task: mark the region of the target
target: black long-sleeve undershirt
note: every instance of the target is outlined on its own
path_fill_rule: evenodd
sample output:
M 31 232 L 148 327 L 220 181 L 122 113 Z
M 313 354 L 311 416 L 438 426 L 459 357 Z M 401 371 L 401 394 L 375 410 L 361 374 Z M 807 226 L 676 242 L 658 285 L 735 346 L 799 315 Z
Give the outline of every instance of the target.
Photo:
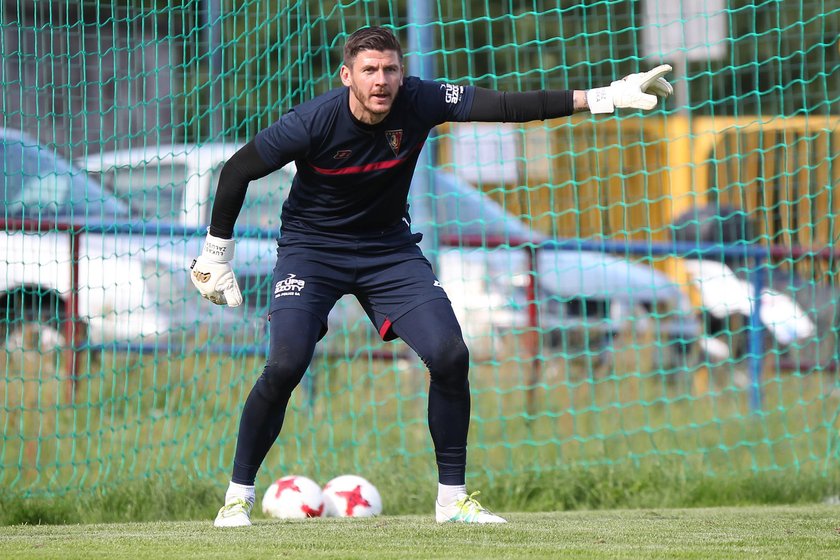
M 264 162 L 252 140 L 234 154 L 224 165 L 220 173 L 217 189 L 212 211 L 209 233 L 214 236 L 227 239 L 232 238 L 234 225 L 243 205 L 248 185 L 252 181 L 263 177 L 275 170 L 276 166 Z
M 467 121 L 482 122 L 524 122 L 561 117 L 571 115 L 574 111 L 573 90 L 544 90 L 524 92 L 503 92 L 482 88 L 476 88 Z M 274 165 L 265 163 L 259 154 L 253 140 L 239 150 L 226 162 L 221 171 L 212 213 L 209 233 L 214 236 L 227 239 L 232 237 L 235 222 L 243 205 L 248 185 L 251 181 L 264 177 L 276 169 Z
M 469 121 L 482 122 L 524 122 L 568 116 L 574 112 L 574 94 L 572 90 L 543 90 L 523 92 L 503 92 L 481 88 L 475 88 L 472 106 L 469 115 Z

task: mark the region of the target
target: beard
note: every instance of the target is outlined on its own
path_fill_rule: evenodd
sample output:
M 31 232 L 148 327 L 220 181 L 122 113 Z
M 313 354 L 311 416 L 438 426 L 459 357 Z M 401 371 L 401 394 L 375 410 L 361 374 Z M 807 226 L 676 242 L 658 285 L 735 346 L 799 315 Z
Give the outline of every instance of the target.
M 390 111 L 396 96 L 392 93 L 386 93 L 387 97 L 377 97 L 374 93 L 366 94 L 354 85 L 351 88 L 351 92 L 362 107 L 371 114 L 380 115 L 386 114 Z M 381 94 L 386 92 L 375 92 Z

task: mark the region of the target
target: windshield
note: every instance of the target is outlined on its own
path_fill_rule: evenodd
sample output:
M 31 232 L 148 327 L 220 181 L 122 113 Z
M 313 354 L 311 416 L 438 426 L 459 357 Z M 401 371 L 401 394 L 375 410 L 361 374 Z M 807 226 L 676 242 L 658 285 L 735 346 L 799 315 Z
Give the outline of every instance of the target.
M 158 220 L 177 222 L 182 219 L 184 192 L 187 179 L 187 170 L 185 165 L 177 163 L 159 164 L 121 166 L 108 169 L 101 174 L 101 180 L 107 185 L 117 198 L 128 205 L 131 218 L 145 221 Z
M 6 139 L 0 148 L 4 178 L 4 201 L 6 217 L 37 219 L 48 217 L 82 217 L 90 221 L 111 221 L 128 217 L 127 208 L 84 173 L 44 147 L 33 143 L 25 143 L 18 139 Z
M 504 210 L 497 202 L 454 175 L 439 172 L 434 175 L 433 187 L 435 200 L 434 210 L 437 214 L 432 218 L 439 236 L 452 237 L 475 235 L 486 237 L 493 236 L 519 244 L 529 241 L 538 241 L 542 236 L 538 233 L 532 231 L 518 219 Z

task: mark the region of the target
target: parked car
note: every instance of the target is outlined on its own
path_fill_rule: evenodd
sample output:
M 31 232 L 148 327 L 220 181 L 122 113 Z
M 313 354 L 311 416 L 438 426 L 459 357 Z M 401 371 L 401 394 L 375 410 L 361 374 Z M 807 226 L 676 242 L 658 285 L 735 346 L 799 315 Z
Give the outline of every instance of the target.
M 183 269 L 184 241 L 173 243 L 108 229 L 130 218 L 127 206 L 103 189 L 101 185 L 51 150 L 17 130 L 0 129 L 0 156 L 3 168 L 3 227 L 0 237 L 0 338 L 4 338 L 7 351 L 25 350 L 46 351 L 66 344 L 64 325 L 70 315 L 67 306 L 71 293 L 72 260 L 76 262 L 78 291 L 76 300 L 79 330 L 91 344 L 149 339 L 191 327 L 192 318 L 178 295 L 189 279 Z M 75 240 L 77 255 L 72 257 L 70 229 L 76 229 Z
M 675 219 L 670 227 L 674 241 L 692 245 L 726 245 L 731 251 L 723 256 L 713 252 L 703 255 L 692 255 L 683 259 L 683 266 L 698 297 L 702 332 L 699 343 L 711 363 L 738 363 L 750 355 L 751 317 L 758 299 L 760 303 L 757 319 L 764 331 L 765 352 L 778 356 L 778 363 L 786 367 L 813 369 L 828 367 L 837 354 L 835 333 L 840 325 L 840 317 L 834 304 L 839 296 L 829 283 L 822 282 L 810 259 L 772 260 L 763 264 L 764 276 L 758 298 L 755 289 L 756 263 L 748 254 L 771 240 L 761 234 L 756 214 L 728 204 L 709 204 L 690 208 Z
M 549 351 L 561 349 L 572 354 L 579 352 L 590 354 L 608 350 L 619 333 L 633 331 L 641 338 L 646 334 L 658 341 L 655 351 L 663 368 L 675 368 L 690 355 L 701 328 L 688 297 L 668 276 L 651 267 L 601 252 L 558 250 L 549 248 L 550 237 L 531 229 L 456 175 L 436 171 L 431 182 L 434 204 L 424 204 L 422 193 L 413 193 L 413 206 L 426 211 L 415 214 L 414 223 L 419 231 L 433 231 L 440 238 L 457 239 L 467 237 L 492 239 L 503 244 L 475 249 L 442 246 L 438 253 L 438 275 L 452 300 L 465 332 L 476 341 L 492 344 L 494 339 L 529 327 L 527 284 L 530 273 L 527 247 L 537 247 L 536 299 L 539 303 L 539 326 L 544 335 L 544 347 Z M 582 347 L 570 347 L 573 340 L 582 340 Z
M 213 142 L 202 144 L 159 144 L 92 154 L 76 162 L 87 171 L 90 177 L 98 179 L 113 195 L 127 206 L 130 220 L 162 220 L 194 232 L 190 245 L 192 252 L 182 253 L 177 266 L 183 268 L 199 253 L 204 234 L 201 230 L 209 224 L 218 179 L 223 165 L 243 144 L 235 142 Z M 213 317 L 209 324 L 216 342 L 233 342 L 240 346 L 253 346 L 252 351 L 260 353 L 264 351 L 265 317 L 272 293 L 270 283 L 276 255 L 276 238 L 279 233 L 280 211 L 295 172 L 295 167 L 293 163 L 251 183 L 237 222 L 237 230 L 247 230 L 246 234 L 237 236 L 235 271 L 244 299 L 243 305 L 237 308 L 218 307 L 201 300 L 190 284 L 177 297 L 186 302 L 195 313 L 210 313 Z M 160 243 L 169 243 L 169 239 L 161 239 Z
M 549 238 L 529 229 L 500 206 L 455 175 L 441 171 L 431 173 L 431 198 L 416 182 L 411 189 L 413 228 L 426 234 L 426 240 L 476 236 L 505 239 L 518 246 L 470 248 L 425 245 L 473 348 L 481 351 L 483 342 L 529 327 L 527 283 L 529 273 L 525 244 L 539 245 Z M 657 335 L 690 342 L 699 329 L 691 314 L 687 299 L 678 286 L 650 267 L 596 252 L 543 250 L 538 251 L 540 323 L 548 342 L 558 345 L 564 341 L 564 332 L 591 332 L 592 349 L 610 343 L 610 337 L 633 321 L 637 310 L 657 314 Z M 81 162 L 91 175 L 99 177 L 127 205 L 133 218 L 163 218 L 187 226 L 200 226 L 209 223 L 214 192 L 221 166 L 240 145 L 234 144 L 186 145 L 153 146 L 93 155 Z M 276 253 L 275 237 L 282 204 L 295 169 L 292 164 L 251 185 L 236 227 L 256 231 L 255 237 L 238 236 L 235 268 L 247 304 L 243 311 L 226 310 L 260 320 L 271 299 L 270 280 Z M 346 329 L 370 333 L 355 327 L 367 324 L 367 317 L 350 296 L 341 300 L 330 316 L 330 330 Z M 327 341 L 328 348 L 343 351 L 345 343 L 334 337 Z
M 182 349 L 184 342 L 207 338 L 211 343 L 250 342 L 265 335 L 265 318 L 249 311 L 247 306 L 234 309 L 209 305 L 197 298 L 188 276 L 187 265 L 200 251 L 213 189 L 209 186 L 219 166 L 207 168 L 195 163 L 165 181 L 169 190 L 150 185 L 162 179 L 162 173 L 179 171 L 176 161 L 212 157 L 213 161 L 223 161 L 237 146 L 207 146 L 189 153 L 166 147 L 156 149 L 161 156 L 153 163 L 145 162 L 143 172 L 129 166 L 135 173 L 111 191 L 99 182 L 101 175 L 83 170 L 19 131 L 0 128 L 0 152 L 3 168 L 3 229 L 0 236 L 0 334 L 7 351 L 25 353 L 44 367 L 50 361 L 43 354 L 67 346 L 65 325 L 71 314 L 72 275 L 76 273 L 76 342 L 97 349 L 104 347 L 125 348 L 126 344 Z M 254 276 L 266 284 L 264 271 L 274 259 L 276 228 L 268 229 L 280 216 L 251 211 L 255 196 L 242 212 L 246 222 L 265 229 L 264 240 L 245 240 L 237 247 L 237 266 L 251 307 L 261 295 L 270 297 L 252 286 Z M 292 176 L 283 170 L 269 179 L 281 182 L 268 192 L 284 192 Z M 251 194 L 259 194 L 259 183 Z M 258 224 L 250 216 L 259 216 Z

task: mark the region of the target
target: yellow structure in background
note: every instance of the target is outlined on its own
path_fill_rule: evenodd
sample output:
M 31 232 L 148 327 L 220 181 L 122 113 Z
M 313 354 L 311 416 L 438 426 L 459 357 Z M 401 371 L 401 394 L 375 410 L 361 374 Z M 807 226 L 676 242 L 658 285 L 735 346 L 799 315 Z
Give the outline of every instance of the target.
M 700 117 L 668 115 L 661 117 L 598 118 L 578 116 L 522 125 L 499 125 L 518 138 L 516 161 L 519 181 L 494 182 L 492 177 L 482 177 L 479 187 L 532 227 L 552 236 L 591 239 L 662 242 L 670 239 L 669 225 L 673 219 L 694 206 L 716 201 L 744 209 L 757 223 L 756 235 L 764 243 L 807 246 L 817 249 L 833 245 L 840 232 L 840 118 L 819 116 L 775 117 L 764 121 L 759 117 Z M 452 160 L 454 138 L 462 137 L 473 124 L 459 123 L 440 128 L 439 164 L 457 173 L 462 162 Z M 664 258 L 654 263 L 685 285 L 685 277 L 675 260 Z M 818 262 L 808 262 L 806 278 L 819 276 Z M 487 148 L 494 138 L 487 137 L 474 143 Z M 473 154 L 472 166 L 482 155 Z

